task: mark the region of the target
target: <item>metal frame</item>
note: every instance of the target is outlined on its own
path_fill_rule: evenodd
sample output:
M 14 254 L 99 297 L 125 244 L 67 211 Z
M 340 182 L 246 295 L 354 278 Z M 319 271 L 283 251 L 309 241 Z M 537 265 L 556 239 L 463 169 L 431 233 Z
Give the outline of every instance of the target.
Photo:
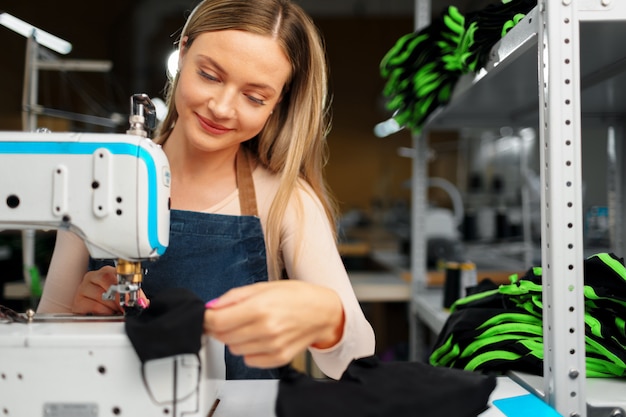
M 412 140 L 414 151 L 412 161 L 411 202 L 411 250 L 410 254 L 411 260 L 411 299 L 409 311 L 409 359 L 418 360 L 424 357 L 423 346 L 421 342 L 424 338 L 426 332 L 421 326 L 417 319 L 418 313 L 415 301 L 415 295 L 425 290 L 427 278 L 427 268 L 426 261 L 427 257 L 425 236 L 422 232 L 425 228 L 425 213 L 427 208 L 428 148 L 428 137 L 426 132 L 421 135 L 413 135 Z M 418 30 L 430 24 L 431 8 L 431 0 L 415 0 L 414 29 Z
M 607 176 L 608 184 L 607 189 L 609 196 L 608 200 L 609 218 L 609 234 L 610 245 L 613 251 L 617 254 L 621 254 L 626 253 L 626 245 L 625 241 L 626 231 L 626 223 L 624 220 L 624 201 L 626 194 L 626 181 L 624 181 L 626 173 L 626 146 L 624 146 L 624 127 L 623 122 L 621 124 L 609 126 L 607 130 L 607 155 L 608 153 Z
M 80 121 L 114 128 L 120 124 L 113 120 L 94 116 L 72 113 L 43 107 L 38 104 L 39 80 L 39 70 L 71 71 L 108 72 L 112 66 L 111 61 L 77 60 L 61 60 L 49 54 L 47 60 L 41 59 L 48 52 L 40 46 L 37 40 L 37 33 L 35 29 L 33 34 L 27 38 L 22 98 L 22 120 L 23 130 L 31 132 L 38 129 L 38 116 L 42 115 Z M 23 258 L 23 277 L 30 294 L 32 282 L 32 270 L 36 267 L 35 260 L 36 230 L 26 229 L 21 232 Z
M 626 223 L 624 219 L 626 183 L 621 177 L 626 171 L 624 137 L 624 104 L 617 99 L 606 100 L 607 89 L 594 87 L 613 77 L 626 73 L 626 59 L 589 66 L 598 70 L 581 77 L 581 22 L 626 21 L 626 2 L 618 0 L 540 0 L 537 7 L 507 37 L 506 42 L 494 48 L 494 65 L 482 79 L 467 79 L 458 85 L 452 102 L 432 117 L 427 127 L 461 127 L 467 123 L 478 126 L 492 126 L 502 122 L 515 125 L 533 123 L 539 115 L 540 157 L 542 186 L 542 263 L 544 290 L 544 399 L 563 416 L 611 415 L 611 408 L 600 410 L 588 407 L 584 334 L 584 276 L 581 127 L 582 121 L 592 119 L 608 126 L 608 166 L 610 221 L 617 233 L 611 240 L 611 249 L 620 252 L 625 250 Z M 426 134 L 414 138 L 415 155 L 413 168 L 412 283 L 413 298 L 423 290 L 426 276 L 425 243 L 420 233 L 424 221 L 426 165 Z M 537 63 L 539 107 L 523 92 L 519 94 L 515 89 L 529 91 L 534 82 L 529 71 L 533 64 Z M 610 46 L 598 44 L 596 39 L 584 38 L 587 49 L 594 49 L 602 55 Z M 495 116 L 488 109 L 499 109 L 502 94 L 512 105 Z M 508 68 L 517 65 L 526 72 L 513 82 Z M 585 92 L 585 103 L 594 102 L 590 112 L 583 112 L 581 91 Z M 418 348 L 412 347 L 412 359 L 418 358 Z M 422 2 L 431 0 L 416 0 L 416 9 Z M 612 26 L 621 32 L 624 27 Z
M 584 306 L 583 232 L 581 136 L 579 28 L 575 5 L 568 1 L 559 2 L 545 1 L 540 2 L 538 51 L 539 65 L 539 112 L 541 147 L 540 151 L 542 190 L 542 268 L 543 302 L 544 378 L 545 400 L 564 416 L 586 416 L 586 386 Z
M 30 36 L 27 40 L 22 100 L 22 122 L 24 131 L 35 131 L 38 127 L 38 115 L 44 115 L 108 127 L 116 127 L 120 125 L 120 121 L 91 115 L 74 113 L 55 109 L 46 108 L 38 104 L 39 80 L 39 70 L 67 72 L 71 71 L 78 72 L 94 72 L 105 73 L 110 71 L 112 67 L 112 62 L 105 60 L 72 60 L 60 59 L 41 48 L 35 36 Z

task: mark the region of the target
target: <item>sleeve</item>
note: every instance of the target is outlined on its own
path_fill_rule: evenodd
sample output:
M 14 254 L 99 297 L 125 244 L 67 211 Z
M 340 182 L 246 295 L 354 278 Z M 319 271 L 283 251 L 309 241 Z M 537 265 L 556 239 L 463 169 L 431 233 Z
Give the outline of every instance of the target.
M 353 289 L 339 253 L 333 233 L 320 201 L 312 193 L 300 188 L 299 196 L 300 208 L 292 202 L 288 207 L 282 229 L 282 240 L 281 247 L 287 273 L 290 279 L 296 279 L 331 288 L 338 294 L 343 303 L 345 321 L 342 339 L 333 347 L 325 349 L 308 348 L 315 362 L 322 372 L 333 379 L 339 379 L 352 360 L 373 355 L 375 348 L 375 337 L 372 327 L 365 317 Z M 301 223 L 299 219 L 307 219 Z
M 55 246 L 44 285 L 42 296 L 37 308 L 37 313 L 70 313 L 75 293 L 88 268 L 89 254 L 85 245 L 81 238 L 70 232 L 59 230 L 57 234 Z

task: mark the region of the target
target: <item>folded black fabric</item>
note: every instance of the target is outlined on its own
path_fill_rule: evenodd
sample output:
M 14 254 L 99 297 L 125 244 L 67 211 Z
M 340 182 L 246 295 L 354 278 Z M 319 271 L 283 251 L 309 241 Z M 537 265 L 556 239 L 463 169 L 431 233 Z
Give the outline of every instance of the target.
M 439 368 L 420 362 L 381 362 L 375 355 L 353 361 L 338 381 L 315 380 L 306 375 L 291 369 L 283 374 L 280 380 L 275 410 L 277 417 L 359 417 L 390 416 L 399 417 L 408 416 L 431 417 L 449 416 L 462 417 L 475 417 L 488 407 L 489 396 L 496 386 L 495 376 L 449 368 Z
M 149 306 L 139 314 L 126 317 L 125 330 L 132 344 L 142 363 L 153 359 L 157 359 L 184 354 L 198 354 L 202 345 L 203 324 L 205 307 L 204 302 L 191 291 L 180 288 L 174 288 L 160 293 L 151 299 Z
M 510 284 L 501 285 L 496 289 L 489 289 L 457 300 L 451 308 L 451 313 L 435 342 L 429 359 L 430 365 L 483 372 L 504 373 L 514 370 L 542 376 L 544 349 L 543 338 L 542 267 L 532 267 L 521 277 L 512 274 Z M 612 253 L 598 253 L 584 260 L 585 351 L 587 377 L 626 377 L 626 372 L 626 296 L 626 267 L 623 259 Z

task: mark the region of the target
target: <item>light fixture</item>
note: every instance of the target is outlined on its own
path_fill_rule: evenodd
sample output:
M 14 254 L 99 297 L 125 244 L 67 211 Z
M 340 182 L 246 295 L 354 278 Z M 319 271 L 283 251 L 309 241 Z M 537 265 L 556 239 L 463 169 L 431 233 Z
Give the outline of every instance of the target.
M 375 125 L 374 129 L 374 133 L 377 137 L 382 138 L 386 137 L 403 129 L 405 126 L 400 126 L 394 118 L 393 116 L 387 120 L 379 123 Z
M 163 99 L 159 97 L 154 97 L 152 101 L 155 107 L 156 115 L 157 120 L 160 122 L 164 120 L 168 112 L 167 106 Z
M 179 54 L 178 50 L 174 50 L 169 56 L 167 60 L 167 73 L 169 78 L 172 79 L 174 78 L 177 72 L 178 68 L 178 62 Z
M 5 12 L 0 12 L 0 24 L 27 38 L 34 37 L 37 43 L 46 47 L 60 54 L 68 54 L 72 49 L 72 44 L 49 33 L 35 27 L 28 23 Z

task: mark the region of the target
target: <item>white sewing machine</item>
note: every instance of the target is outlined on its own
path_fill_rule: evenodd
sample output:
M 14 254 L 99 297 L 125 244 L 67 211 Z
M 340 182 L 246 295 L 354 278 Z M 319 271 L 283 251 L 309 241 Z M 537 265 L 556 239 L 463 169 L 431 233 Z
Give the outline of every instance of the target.
M 116 259 L 119 284 L 111 286 L 105 297 L 112 298 L 118 292 L 123 308 L 134 308 L 142 280 L 141 260 L 155 259 L 164 253 L 169 243 L 169 201 L 170 173 L 167 158 L 160 147 L 147 138 L 146 120 L 153 110 L 147 96 L 137 95 L 131 99 L 130 134 L 52 133 L 0 132 L 0 229 L 65 229 L 73 232 L 84 240 L 92 257 L 100 259 Z M 74 417 L 127 416 L 207 416 L 216 396 L 219 382 L 224 379 L 223 345 L 207 337 L 204 341 L 199 363 L 195 355 L 179 356 L 147 363 L 143 375 L 140 361 L 125 332 L 123 317 L 88 317 L 65 315 L 33 315 L 28 323 L 5 323 L 0 318 L 0 414 L 12 416 Z
M 92 257 L 99 259 L 117 259 L 118 285 L 111 288 L 108 297 L 113 298 L 117 292 L 124 307 L 134 307 L 142 277 L 140 260 L 154 259 L 163 254 L 169 242 L 169 199 L 170 173 L 168 161 L 161 148 L 147 137 L 152 122 L 153 106 L 145 94 L 132 97 L 129 134 L 111 134 L 0 132 L 0 229 L 68 229 L 84 240 Z

